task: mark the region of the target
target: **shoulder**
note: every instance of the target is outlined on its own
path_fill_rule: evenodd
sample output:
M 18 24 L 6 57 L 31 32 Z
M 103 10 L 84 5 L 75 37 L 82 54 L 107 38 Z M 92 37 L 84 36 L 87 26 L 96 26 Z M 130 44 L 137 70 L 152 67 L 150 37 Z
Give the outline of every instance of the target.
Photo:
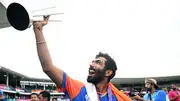
M 165 91 L 162 90 L 158 90 L 157 93 L 158 93 L 157 96 L 159 96 L 164 97 L 162 96 L 166 97 L 166 95 Z
M 148 93 L 147 93 L 143 96 L 148 96 L 150 94 Z
M 163 93 L 166 94 L 164 90 L 158 90 L 159 93 Z
M 170 89 L 169 93 L 173 93 L 175 91 L 171 90 Z
M 64 79 L 65 84 L 69 85 L 73 85 L 78 86 L 76 85 L 83 87 L 84 85 L 84 83 L 79 80 L 74 79 L 72 78 L 64 72 L 63 76 L 64 75 L 63 81 Z
M 164 90 L 157 90 L 157 93 L 160 94 L 166 94 Z
M 150 93 L 146 93 L 143 97 L 143 99 L 147 100 L 146 99 L 148 98 L 148 94 Z

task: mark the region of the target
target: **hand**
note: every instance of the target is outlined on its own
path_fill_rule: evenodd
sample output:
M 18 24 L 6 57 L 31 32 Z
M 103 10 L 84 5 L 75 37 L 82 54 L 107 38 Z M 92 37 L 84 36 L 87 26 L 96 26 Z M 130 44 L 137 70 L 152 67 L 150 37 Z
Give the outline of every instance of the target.
M 132 98 L 138 100 L 142 99 L 141 98 L 140 96 L 136 95 L 137 96 L 133 96 Z
M 48 24 L 48 22 L 50 15 L 46 16 L 43 16 L 43 19 L 45 20 L 39 21 L 33 21 L 33 25 L 34 29 L 36 29 L 40 31 L 42 31 L 42 27 Z

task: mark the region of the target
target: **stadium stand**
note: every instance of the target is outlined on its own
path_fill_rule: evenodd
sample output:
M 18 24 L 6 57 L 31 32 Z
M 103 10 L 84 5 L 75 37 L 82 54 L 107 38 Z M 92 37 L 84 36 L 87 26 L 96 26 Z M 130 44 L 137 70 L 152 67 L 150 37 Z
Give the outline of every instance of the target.
M 11 70 L 7 68 L 0 66 L 0 88 L 5 94 L 6 99 L 13 101 L 14 99 L 11 98 L 19 99 L 18 98 L 24 99 L 28 99 L 30 94 L 33 93 L 38 93 L 41 91 L 46 90 L 50 92 L 52 96 L 52 98 L 60 96 L 62 98 L 64 97 L 64 93 L 62 92 L 58 92 L 56 89 L 56 85 L 49 79 L 42 79 L 32 78 L 27 76 Z M 139 92 L 143 94 L 144 94 L 145 91 L 144 86 L 144 82 L 145 78 L 114 78 L 111 82 L 117 87 L 121 90 L 125 92 Z M 180 76 L 168 76 L 164 77 L 151 77 L 154 78 L 158 81 L 158 85 L 162 88 L 166 88 L 169 89 L 171 85 L 171 84 L 175 84 L 179 86 L 180 86 L 180 79 L 179 81 Z M 151 78 L 150 76 L 149 78 Z
M 56 85 L 49 79 L 42 79 L 32 78 L 27 76 L 11 70 L 7 68 L 0 66 L 0 91 L 1 89 L 4 93 L 4 95 L 7 100 L 14 101 L 16 99 L 29 99 L 31 93 L 38 93 L 44 90 L 49 91 L 51 93 L 52 97 L 63 96 L 64 96 L 64 93 L 60 92 L 59 93 L 56 89 Z

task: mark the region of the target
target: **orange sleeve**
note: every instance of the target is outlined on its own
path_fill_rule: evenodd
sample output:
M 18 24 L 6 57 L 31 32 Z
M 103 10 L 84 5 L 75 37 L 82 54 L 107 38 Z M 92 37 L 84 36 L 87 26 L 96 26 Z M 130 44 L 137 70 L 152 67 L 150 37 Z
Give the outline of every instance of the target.
M 71 98 L 69 99 L 72 99 L 78 95 L 81 89 L 81 88 L 85 86 L 83 83 L 73 79 L 70 77 L 64 72 L 63 75 L 63 79 L 61 88 L 59 87 L 57 87 L 58 91 L 60 91 L 67 92 L 69 97 Z

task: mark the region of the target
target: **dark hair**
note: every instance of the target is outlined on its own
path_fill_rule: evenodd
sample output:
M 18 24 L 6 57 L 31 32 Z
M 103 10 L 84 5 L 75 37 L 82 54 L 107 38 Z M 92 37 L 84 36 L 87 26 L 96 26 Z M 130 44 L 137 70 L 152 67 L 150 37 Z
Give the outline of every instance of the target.
M 43 98 L 47 98 L 48 100 L 49 101 L 50 101 L 50 93 L 47 91 L 43 91 L 39 93 L 41 94 Z
M 152 85 L 153 85 L 156 90 L 160 89 L 158 85 L 153 83 L 149 83 Z
M 114 60 L 115 59 L 113 59 L 108 55 L 110 54 L 99 52 L 98 56 L 97 54 L 95 58 L 104 57 L 107 61 L 105 63 L 105 69 L 108 70 L 112 70 L 113 71 L 111 76 L 108 78 L 108 82 L 115 76 L 117 68 L 116 63 Z
M 32 95 L 36 95 L 38 98 L 38 94 L 36 93 L 31 93 L 31 97 Z
M 154 84 L 154 88 L 157 90 L 158 89 L 160 89 L 158 85 Z

